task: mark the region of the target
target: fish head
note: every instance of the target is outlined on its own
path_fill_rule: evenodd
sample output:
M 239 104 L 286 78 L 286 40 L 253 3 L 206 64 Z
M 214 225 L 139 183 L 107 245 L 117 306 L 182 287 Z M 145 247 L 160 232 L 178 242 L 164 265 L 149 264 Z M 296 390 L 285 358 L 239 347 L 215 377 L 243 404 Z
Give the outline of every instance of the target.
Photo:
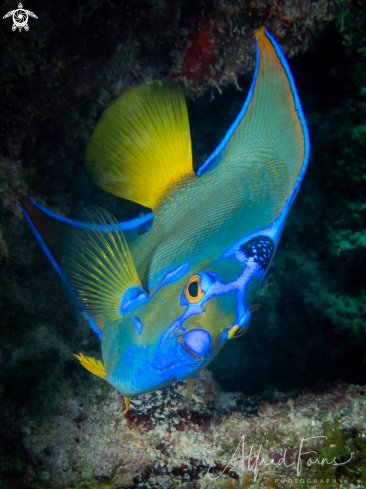
M 250 306 L 260 285 L 265 269 L 257 258 L 243 252 L 239 253 L 231 250 L 219 258 L 201 265 L 187 263 L 167 272 L 149 294 L 141 294 L 140 289 L 135 291 L 136 299 L 131 302 L 131 295 L 122 300 L 123 313 L 121 323 L 113 327 L 104 327 L 102 341 L 103 357 L 108 380 L 126 396 L 131 396 L 161 387 L 177 380 L 195 377 L 215 356 L 228 340 L 242 334 L 248 328 L 251 317 Z M 256 240 L 263 242 L 263 236 Z

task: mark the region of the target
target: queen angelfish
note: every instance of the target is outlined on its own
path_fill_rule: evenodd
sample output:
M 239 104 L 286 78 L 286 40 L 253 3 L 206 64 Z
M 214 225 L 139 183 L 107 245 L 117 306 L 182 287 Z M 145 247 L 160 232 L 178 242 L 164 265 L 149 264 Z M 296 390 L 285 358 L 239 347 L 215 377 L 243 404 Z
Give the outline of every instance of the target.
M 137 86 L 125 92 L 107 108 L 96 125 L 86 151 L 86 166 L 97 185 L 106 191 L 149 207 L 153 211 L 126 222 L 119 222 L 108 212 L 98 207 L 87 210 L 74 220 L 60 216 L 28 198 L 21 201 L 25 216 L 72 298 L 101 340 L 103 362 L 81 354 L 77 357 L 87 369 L 105 379 L 123 394 L 128 404 L 131 397 L 186 379 L 191 390 L 194 379 L 228 341 L 245 331 L 251 318 L 251 306 L 276 251 L 287 215 L 297 193 L 307 166 L 310 146 L 307 125 L 289 67 L 276 41 L 264 27 L 256 31 L 257 61 L 253 82 L 243 107 L 221 143 L 195 174 L 193 169 L 188 114 L 182 91 L 176 83 L 158 81 Z

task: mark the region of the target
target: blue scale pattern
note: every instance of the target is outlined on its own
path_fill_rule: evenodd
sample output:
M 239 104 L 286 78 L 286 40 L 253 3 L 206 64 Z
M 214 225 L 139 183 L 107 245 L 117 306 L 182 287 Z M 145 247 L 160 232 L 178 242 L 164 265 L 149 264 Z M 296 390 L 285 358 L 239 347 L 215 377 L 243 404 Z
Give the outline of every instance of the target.
M 274 253 L 275 247 L 273 240 L 267 236 L 257 236 L 244 243 L 240 248 L 245 254 L 248 258 L 253 257 L 255 261 L 260 265 L 260 269 L 267 269 Z

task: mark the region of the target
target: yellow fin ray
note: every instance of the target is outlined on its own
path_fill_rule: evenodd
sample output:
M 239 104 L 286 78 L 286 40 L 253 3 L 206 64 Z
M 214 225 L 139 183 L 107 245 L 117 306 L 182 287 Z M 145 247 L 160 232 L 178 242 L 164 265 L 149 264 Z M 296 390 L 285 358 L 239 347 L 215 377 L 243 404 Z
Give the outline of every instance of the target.
M 123 232 L 114 217 L 102 208 L 94 207 L 92 209 L 86 210 L 80 216 L 83 222 L 79 221 L 79 227 L 72 227 L 66 234 L 63 249 L 63 257 L 62 268 L 64 283 L 75 292 L 78 300 L 92 316 L 102 332 L 105 322 L 115 322 L 121 318 L 119 309 L 123 293 L 131 286 L 142 286 Z
M 127 412 L 129 410 L 130 406 L 131 397 L 124 396 L 124 400 L 126 409 Z
M 193 174 L 190 133 L 187 109 L 184 97 L 179 85 L 173 82 L 158 82 L 141 84 L 125 92 L 106 109 L 95 128 L 86 151 L 86 166 L 98 186 L 110 193 L 139 203 L 153 209 L 167 192 L 168 188 L 186 174 Z
M 190 399 L 192 398 L 193 387 L 194 385 L 195 379 L 189 378 L 187 380 L 186 378 L 187 392 L 187 398 Z
M 105 368 L 101 360 L 96 359 L 92 357 L 85 357 L 81 352 L 80 355 L 73 354 L 80 362 L 84 367 L 92 373 L 100 377 L 105 380 L 106 380 Z

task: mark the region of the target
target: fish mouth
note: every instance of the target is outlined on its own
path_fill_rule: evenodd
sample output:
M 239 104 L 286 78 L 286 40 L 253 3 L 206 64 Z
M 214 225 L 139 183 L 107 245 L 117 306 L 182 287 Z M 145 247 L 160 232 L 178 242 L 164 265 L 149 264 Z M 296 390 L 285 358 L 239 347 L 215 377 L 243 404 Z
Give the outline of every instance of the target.
M 177 341 L 183 346 L 184 350 L 194 358 L 202 362 L 210 351 L 212 342 L 210 333 L 203 329 L 194 329 L 188 331 L 184 334 L 178 337 Z
M 178 343 L 182 344 L 183 347 L 185 351 L 191 355 L 193 357 L 200 361 L 204 361 L 204 357 L 200 356 L 188 347 L 184 341 L 182 336 L 180 336 L 177 340 Z

